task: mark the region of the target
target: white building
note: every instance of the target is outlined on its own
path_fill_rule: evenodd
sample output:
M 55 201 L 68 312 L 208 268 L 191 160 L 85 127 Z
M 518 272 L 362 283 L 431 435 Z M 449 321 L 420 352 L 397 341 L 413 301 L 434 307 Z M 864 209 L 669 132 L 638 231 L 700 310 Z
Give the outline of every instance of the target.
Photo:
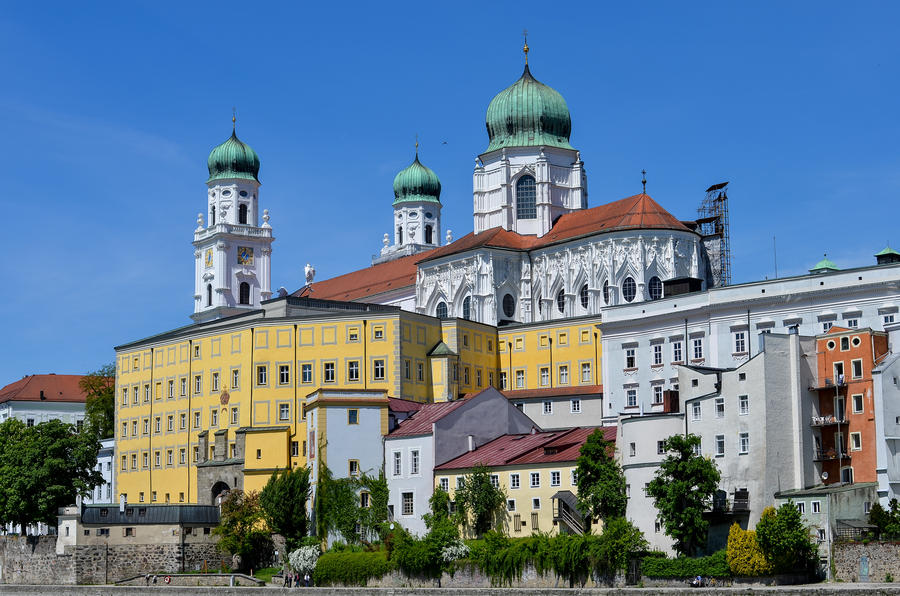
M 101 441 L 101 448 L 98 454 L 97 464 L 95 469 L 103 475 L 103 483 L 97 486 L 90 495 L 84 497 L 83 501 L 85 504 L 116 503 L 115 480 L 115 467 L 113 463 L 115 442 L 115 438 L 109 438 Z
M 79 385 L 82 375 L 41 374 L 43 375 L 29 375 L 0 389 L 0 423 L 10 418 L 17 418 L 29 426 L 33 426 L 54 419 L 75 425 L 79 430 L 84 423 L 86 398 Z

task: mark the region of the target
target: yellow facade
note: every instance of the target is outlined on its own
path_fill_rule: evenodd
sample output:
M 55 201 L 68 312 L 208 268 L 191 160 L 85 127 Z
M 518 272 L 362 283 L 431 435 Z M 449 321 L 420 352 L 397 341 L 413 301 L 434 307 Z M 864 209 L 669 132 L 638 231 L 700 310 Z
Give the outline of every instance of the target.
M 116 348 L 116 460 L 119 491 L 131 502 L 206 503 L 208 495 L 197 495 L 197 464 L 214 457 L 214 434 L 225 432 L 226 458 L 235 458 L 237 430 L 247 430 L 242 472 L 245 490 L 262 488 L 274 468 L 306 465 L 307 432 L 303 411 L 307 396 L 318 389 L 385 390 L 389 396 L 424 402 L 452 399 L 492 386 L 502 388 L 504 375 L 509 389 L 534 389 L 548 386 L 600 384 L 598 318 L 580 318 L 501 328 L 459 319 L 441 320 L 389 307 L 372 310 L 358 304 L 351 309 L 333 306 L 298 315 L 289 309 L 303 299 L 285 298 L 279 308 L 190 326 Z M 208 454 L 200 454 L 202 431 L 208 431 Z M 251 432 L 279 427 L 279 432 Z

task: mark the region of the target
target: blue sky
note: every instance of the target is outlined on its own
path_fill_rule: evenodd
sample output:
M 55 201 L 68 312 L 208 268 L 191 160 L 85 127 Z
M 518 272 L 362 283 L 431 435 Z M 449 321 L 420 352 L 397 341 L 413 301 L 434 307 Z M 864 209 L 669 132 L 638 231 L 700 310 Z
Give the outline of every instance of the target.
M 550 3 L 320 3 L 228 2 L 8 3 L 0 15 L 3 90 L 0 96 L 2 198 L 8 259 L 3 293 L 0 386 L 33 372 L 83 373 L 113 360 L 113 346 L 189 323 L 193 286 L 192 230 L 205 202 L 206 156 L 230 134 L 231 106 L 238 107 L 238 135 L 261 155 L 261 206 L 270 210 L 274 230 L 273 287 L 300 288 L 306 261 L 316 265 L 318 280 L 366 266 L 391 226 L 392 178 L 412 160 L 415 134 L 419 134 L 421 159 L 442 179 L 443 227 L 460 237 L 470 231 L 473 158 L 488 146 L 483 115 L 490 99 L 522 74 L 521 29 L 528 28 L 534 77 L 563 93 L 572 114 L 572 144 L 583 152 L 591 207 L 639 192 L 641 168 L 648 170 L 648 193 L 677 217 L 691 219 L 707 185 L 729 179 L 734 281 L 750 281 L 774 275 L 772 238 L 777 237 L 779 275 L 803 273 L 825 253 L 841 267 L 868 265 L 887 242 L 900 248 L 895 222 L 900 173 L 896 23 L 900 12 L 897 3 L 779 2 L 613 2 L 559 5 Z

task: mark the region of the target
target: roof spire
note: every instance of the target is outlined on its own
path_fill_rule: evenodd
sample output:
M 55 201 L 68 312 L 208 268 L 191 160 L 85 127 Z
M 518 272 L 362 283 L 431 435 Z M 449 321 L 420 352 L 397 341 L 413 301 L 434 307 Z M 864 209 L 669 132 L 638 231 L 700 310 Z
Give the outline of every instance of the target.
M 233 105 L 233 115 L 232 119 L 233 129 L 233 133 L 235 132 L 236 126 L 236 109 Z
M 528 57 L 529 47 L 527 43 L 527 29 L 523 29 L 523 33 L 524 41 L 523 51 L 525 56 L 525 62 L 526 68 L 528 65 Z
M 416 160 L 418 157 L 418 150 L 419 144 L 418 139 L 418 135 L 416 132 L 415 139 L 415 152 Z
M 646 175 L 646 171 L 644 168 L 642 171 L 642 194 L 646 194 L 646 182 L 647 184 Z

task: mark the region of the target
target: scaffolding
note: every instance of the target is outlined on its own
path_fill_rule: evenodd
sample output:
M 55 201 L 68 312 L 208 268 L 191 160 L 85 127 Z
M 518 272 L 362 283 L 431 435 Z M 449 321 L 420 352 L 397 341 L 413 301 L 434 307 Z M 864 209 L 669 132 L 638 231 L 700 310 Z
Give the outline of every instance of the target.
M 706 191 L 706 195 L 698 209 L 698 230 L 707 246 L 713 278 L 716 286 L 730 285 L 732 280 L 732 272 L 727 188 L 728 182 L 723 182 L 710 186 Z

